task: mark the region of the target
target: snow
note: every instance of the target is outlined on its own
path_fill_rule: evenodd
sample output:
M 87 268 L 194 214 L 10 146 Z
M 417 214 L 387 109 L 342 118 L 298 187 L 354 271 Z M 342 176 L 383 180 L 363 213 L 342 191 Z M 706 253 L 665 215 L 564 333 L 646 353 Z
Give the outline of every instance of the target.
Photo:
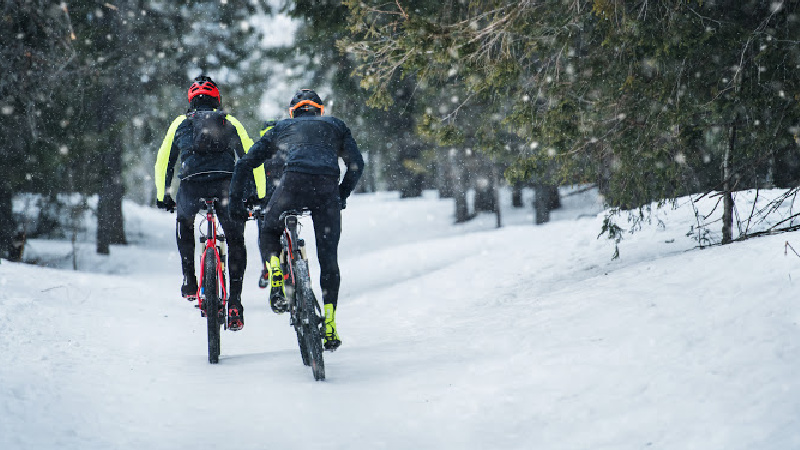
M 256 283 L 259 263 L 254 226 L 247 227 L 249 269 L 244 282 L 245 329 L 223 333 L 220 364 L 207 364 L 205 323 L 193 306 L 179 297 L 180 274 L 172 215 L 126 202 L 126 225 L 133 245 L 113 247 L 110 257 L 96 256 L 93 243 L 82 243 L 77 256 L 80 271 L 73 271 L 68 242 L 33 240 L 26 249 L 26 256 L 55 267 L 1 262 L 0 277 L 0 449 L 210 448 L 221 445 L 239 449 L 642 449 L 800 449 L 800 259 L 785 244 L 800 249 L 796 232 L 701 249 L 688 233 L 696 218 L 688 202 L 658 212 L 658 218 L 619 242 L 620 258 L 612 261 L 614 242 L 598 236 L 603 214 L 593 191 L 568 197 L 547 225 L 533 226 L 530 208 L 512 210 L 504 192 L 504 228 L 494 229 L 494 216 L 481 214 L 469 224 L 452 225 L 453 203 L 428 192 L 423 198 L 402 200 L 394 193 L 355 195 L 348 202 L 339 254 L 343 280 L 338 320 L 343 347 L 325 355 L 327 381 L 315 382 L 309 368 L 302 365 L 287 315 L 273 315 Z M 314 241 L 308 225 L 302 234 Z

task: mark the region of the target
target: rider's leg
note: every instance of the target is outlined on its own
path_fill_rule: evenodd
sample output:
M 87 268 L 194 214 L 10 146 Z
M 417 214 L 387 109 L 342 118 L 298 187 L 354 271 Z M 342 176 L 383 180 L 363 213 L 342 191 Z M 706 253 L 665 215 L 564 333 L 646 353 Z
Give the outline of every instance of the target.
M 340 272 L 338 264 L 338 244 L 341 232 L 341 216 L 337 189 L 322 202 L 321 206 L 312 210 L 316 243 L 320 268 L 320 283 L 322 291 L 325 310 L 325 348 L 331 350 L 338 348 L 341 344 L 336 325 L 335 317 L 338 304 L 338 296 L 340 284 Z M 324 192 L 328 190 L 325 182 L 321 181 L 318 191 Z
M 283 274 L 281 270 L 279 256 L 281 251 L 280 240 L 281 229 L 277 233 L 273 230 L 262 228 L 260 235 L 260 250 L 263 256 L 265 263 L 259 281 L 259 288 L 271 287 L 271 297 L 278 295 L 284 296 L 283 281 Z
M 196 194 L 196 187 L 194 183 L 190 182 L 182 182 L 179 188 L 176 197 L 176 237 L 177 245 L 181 258 L 181 265 L 183 276 L 183 283 L 181 289 L 182 295 L 185 297 L 194 296 L 197 291 L 197 282 L 195 268 L 195 255 L 194 224 L 195 216 L 200 209 L 199 198 Z
M 234 331 L 242 330 L 243 326 L 243 307 L 241 301 L 242 282 L 243 282 L 242 278 L 234 279 L 232 278 L 229 285 L 231 293 L 228 305 L 228 328 Z
M 320 268 L 320 284 L 325 304 L 332 304 L 334 309 L 337 307 L 340 282 L 340 272 L 338 264 L 338 246 L 341 230 L 341 219 L 338 201 L 328 203 L 325 207 L 313 210 L 313 218 L 315 237 Z
M 284 303 L 284 295 L 283 278 L 278 257 L 281 251 L 280 237 L 284 228 L 280 221 L 280 214 L 284 211 L 291 208 L 295 199 L 294 190 L 295 184 L 291 175 L 287 174 L 274 190 L 266 207 L 259 235 L 259 248 L 265 264 L 258 284 L 262 288 L 271 287 L 270 302 L 274 311 L 281 312 L 283 308 L 276 308 L 276 305 Z
M 228 305 L 229 317 L 228 327 L 233 330 L 239 330 L 243 328 L 243 308 L 241 298 L 243 280 L 243 276 L 246 268 L 247 254 L 243 234 L 243 223 L 236 223 L 228 219 L 224 219 L 220 218 L 220 222 L 223 228 L 228 248 L 228 273 L 230 278 L 229 289 L 229 301 Z
M 241 298 L 243 276 L 246 270 L 247 262 L 247 253 L 243 235 L 243 224 L 236 224 L 229 221 L 223 221 L 221 220 L 228 248 L 228 272 L 230 279 L 230 297 L 232 300 Z
M 222 210 L 218 216 L 225 238 L 228 248 L 228 273 L 231 281 L 230 288 L 230 298 L 240 297 L 241 291 L 241 281 L 246 270 L 247 262 L 247 254 L 244 237 L 244 223 L 231 220 L 226 211 Z
M 235 331 L 243 329 L 243 308 L 241 298 L 243 279 L 247 264 L 247 254 L 244 237 L 244 222 L 232 220 L 228 212 L 229 200 L 229 179 L 214 181 L 215 196 L 220 199 L 218 218 L 224 234 L 228 249 L 228 262 L 227 266 L 229 278 L 228 321 L 228 328 Z
M 267 187 L 264 199 L 259 199 L 263 210 L 265 210 L 268 204 L 279 184 L 282 178 L 273 176 L 272 174 L 268 174 L 267 179 Z M 261 231 L 264 223 L 263 216 L 259 215 L 256 220 L 259 232 L 258 235 L 258 244 L 262 263 L 262 267 L 270 261 L 270 255 L 262 245 L 262 238 Z M 282 165 L 281 167 L 281 173 L 282 171 Z

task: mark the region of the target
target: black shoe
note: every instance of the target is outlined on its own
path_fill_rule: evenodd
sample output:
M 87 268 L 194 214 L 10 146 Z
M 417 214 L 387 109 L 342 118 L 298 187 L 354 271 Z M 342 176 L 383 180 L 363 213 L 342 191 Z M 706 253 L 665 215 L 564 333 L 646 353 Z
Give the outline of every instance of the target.
M 243 317 L 243 308 L 241 304 L 241 300 L 237 299 L 229 301 L 228 306 L 228 329 L 234 331 L 238 331 L 242 329 L 244 324 Z
M 181 292 L 183 297 L 189 300 L 196 300 L 197 296 L 198 287 L 196 277 L 193 275 L 185 275 L 183 279 L 183 283 L 181 288 Z

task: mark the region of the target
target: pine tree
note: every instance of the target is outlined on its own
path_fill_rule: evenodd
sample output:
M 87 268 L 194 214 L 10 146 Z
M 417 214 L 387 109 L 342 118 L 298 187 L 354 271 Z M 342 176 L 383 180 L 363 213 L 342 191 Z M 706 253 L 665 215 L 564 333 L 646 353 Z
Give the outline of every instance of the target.
M 432 86 L 440 92 L 462 91 L 460 110 L 483 102 L 495 128 L 517 135 L 524 145 L 504 142 L 518 153 L 505 174 L 510 181 L 534 178 L 544 183 L 596 182 L 610 207 L 640 208 L 654 201 L 664 202 L 689 193 L 712 189 L 726 191 L 768 185 L 782 166 L 773 163 L 779 154 L 785 160 L 791 147 L 796 153 L 798 58 L 796 35 L 800 35 L 797 2 L 715 1 L 624 2 L 617 0 L 554 2 L 473 1 L 461 2 L 383 2 L 352 0 L 350 22 L 353 35 L 348 44 L 360 54 L 364 75 L 371 78 L 372 102 L 390 104 L 387 81 L 400 71 L 416 73 L 419 85 Z M 441 98 L 426 95 L 427 121 L 441 139 L 462 139 L 476 127 L 467 121 L 453 120 L 453 113 L 435 114 Z M 490 148 L 492 139 L 479 139 L 479 148 Z M 730 240 L 729 223 L 723 240 Z
M 8 169 L 0 181 L 0 257 L 9 254 L 14 236 L 27 232 L 24 223 L 18 223 L 11 206 L 14 194 L 21 191 L 47 193 L 54 188 L 52 174 L 63 159 L 58 141 L 52 131 L 59 129 L 50 125 L 46 111 L 53 106 L 52 97 L 65 88 L 64 81 L 68 79 L 68 72 L 65 67 L 75 56 L 69 18 L 58 5 L 48 1 L 4 1 L 0 13 L 0 39 L 4 43 L 0 48 L 0 106 L 0 165 Z

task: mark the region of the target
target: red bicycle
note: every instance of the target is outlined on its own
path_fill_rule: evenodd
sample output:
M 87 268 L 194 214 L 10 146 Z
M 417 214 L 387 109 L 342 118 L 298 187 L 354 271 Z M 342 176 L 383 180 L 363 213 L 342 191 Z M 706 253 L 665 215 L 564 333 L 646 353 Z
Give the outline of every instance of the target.
M 225 271 L 225 236 L 217 231 L 219 227 L 215 206 L 218 202 L 219 198 L 203 199 L 199 199 L 204 205 L 203 209 L 205 214 L 206 231 L 203 235 L 203 225 L 200 226 L 201 235 L 200 242 L 205 245 L 201 258 L 197 297 L 198 301 L 197 307 L 201 310 L 201 317 L 206 317 L 207 321 L 208 351 L 208 359 L 210 364 L 218 364 L 220 351 L 220 327 L 227 329 L 227 294 Z

